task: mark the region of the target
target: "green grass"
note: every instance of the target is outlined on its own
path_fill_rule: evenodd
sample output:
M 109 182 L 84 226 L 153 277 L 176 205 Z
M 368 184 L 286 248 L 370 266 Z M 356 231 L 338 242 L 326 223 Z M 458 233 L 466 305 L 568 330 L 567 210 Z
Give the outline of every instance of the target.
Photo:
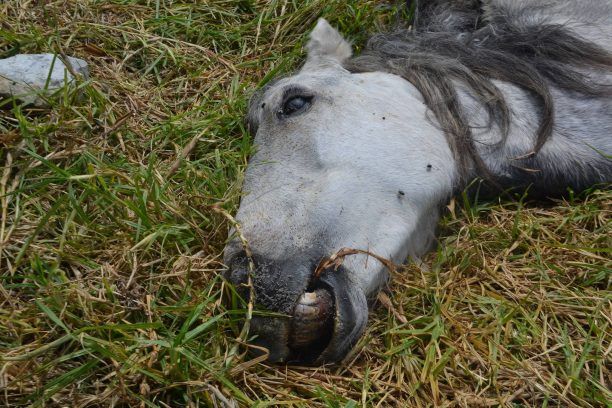
M 396 19 L 393 8 L 378 1 L 224 1 L 200 2 L 104 0 L 29 2 L 10 0 L 0 3 L 0 58 L 17 53 L 60 52 L 88 60 L 93 78 L 50 98 L 48 109 L 30 110 L 8 100 L 0 101 L 0 406 L 266 406 L 280 404 L 302 406 L 528 406 L 593 407 L 610 406 L 612 296 L 610 290 L 612 193 L 597 191 L 543 207 L 516 203 L 487 203 L 454 205 L 442 224 L 441 248 L 426 259 L 429 271 L 409 266 L 395 275 L 389 292 L 374 309 L 368 331 L 344 365 L 324 368 L 283 367 L 248 360 L 245 346 L 237 341 L 245 307 L 220 278 L 222 250 L 229 225 L 222 212 L 234 213 L 251 141 L 242 121 L 250 94 L 261 84 L 298 66 L 305 37 L 319 16 L 325 16 L 360 47 L 369 32 L 389 27 Z

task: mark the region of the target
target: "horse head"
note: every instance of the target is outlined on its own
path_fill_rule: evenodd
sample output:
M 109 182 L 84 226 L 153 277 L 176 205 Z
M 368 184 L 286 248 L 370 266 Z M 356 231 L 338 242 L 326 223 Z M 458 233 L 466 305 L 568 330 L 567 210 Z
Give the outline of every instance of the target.
M 250 248 L 253 268 L 251 276 L 256 307 L 277 313 L 273 316 L 255 316 L 251 323 L 251 333 L 257 336 L 253 343 L 269 350 L 271 361 L 323 362 L 341 360 L 354 345 L 364 331 L 368 315 L 368 299 L 374 297 L 388 277 L 384 259 L 400 264 L 409 256 L 418 257 L 432 246 L 439 207 L 449 196 L 457 176 L 453 156 L 442 132 L 429 118 L 421 94 L 407 81 L 396 75 L 382 72 L 351 73 L 342 66 L 352 53 L 350 44 L 322 18 L 309 37 L 307 61 L 297 74 L 273 82 L 252 100 L 249 115 L 250 128 L 255 132 L 255 153 L 250 160 L 243 185 L 244 194 L 236 217 L 242 233 Z M 248 296 L 245 286 L 249 275 L 249 258 L 240 239 L 234 237 L 225 249 L 225 261 L 229 268 L 229 279 Z M 336 255 L 336 262 L 324 263 Z

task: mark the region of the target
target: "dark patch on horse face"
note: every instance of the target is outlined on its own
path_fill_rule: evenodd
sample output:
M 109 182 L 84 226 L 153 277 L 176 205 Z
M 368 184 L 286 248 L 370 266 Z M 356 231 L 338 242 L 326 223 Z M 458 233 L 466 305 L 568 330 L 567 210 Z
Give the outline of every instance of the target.
M 306 289 L 310 281 L 311 275 L 322 256 L 314 249 L 311 253 L 305 250 L 304 259 L 296 260 L 291 258 L 282 262 L 271 260 L 257 254 L 253 254 L 253 261 L 255 265 L 255 270 L 252 277 L 256 298 L 257 305 L 270 311 L 287 314 L 291 313 L 297 299 Z M 230 267 L 227 278 L 239 288 L 243 288 L 247 280 L 248 260 L 244 252 L 239 252 L 228 262 Z M 240 294 L 248 299 L 248 293 L 244 292 Z
M 432 165 L 431 164 L 427 164 L 426 168 L 429 173 L 432 169 Z
M 398 198 L 400 198 L 400 199 L 404 197 L 405 196 L 405 192 L 401 190 L 399 190 L 397 194 L 398 194 Z

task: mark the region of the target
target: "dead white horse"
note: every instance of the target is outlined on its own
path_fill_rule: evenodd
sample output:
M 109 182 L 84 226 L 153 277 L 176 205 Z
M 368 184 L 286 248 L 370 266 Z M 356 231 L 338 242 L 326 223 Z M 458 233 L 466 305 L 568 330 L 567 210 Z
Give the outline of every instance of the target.
M 489 180 L 491 188 L 530 188 L 531 195 L 549 196 L 612 181 L 612 117 L 611 92 L 612 2 L 593 0 L 541 1 L 533 0 L 491 0 L 480 2 L 467 1 L 435 2 L 433 7 L 421 7 L 416 30 L 375 35 L 361 56 L 351 58 L 351 45 L 323 19 L 319 20 L 307 45 L 308 57 L 300 72 L 269 84 L 253 101 L 248 118 L 255 137 L 256 151 L 247 168 L 242 202 L 236 218 L 252 251 L 255 267 L 252 278 L 257 306 L 287 316 L 255 317 L 250 324 L 255 344 L 268 349 L 270 361 L 328 362 L 341 360 L 360 337 L 367 322 L 368 304 L 388 278 L 383 263 L 361 253 L 344 257 L 340 268 L 316 269 L 320 262 L 343 248 L 361 249 L 400 264 L 410 257 L 417 258 L 431 249 L 441 207 L 471 180 L 478 177 Z M 247 256 L 235 234 L 224 252 L 230 280 L 241 290 L 247 280 Z

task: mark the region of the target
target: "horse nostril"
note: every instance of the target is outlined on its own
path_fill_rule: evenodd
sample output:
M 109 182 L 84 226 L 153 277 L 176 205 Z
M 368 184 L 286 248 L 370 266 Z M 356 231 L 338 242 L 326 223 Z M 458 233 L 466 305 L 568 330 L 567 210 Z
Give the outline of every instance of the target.
M 328 337 L 332 327 L 334 306 L 331 294 L 326 289 L 318 289 L 313 292 L 306 292 L 299 298 L 293 314 L 290 344 L 292 348 L 301 349 L 312 345 Z

